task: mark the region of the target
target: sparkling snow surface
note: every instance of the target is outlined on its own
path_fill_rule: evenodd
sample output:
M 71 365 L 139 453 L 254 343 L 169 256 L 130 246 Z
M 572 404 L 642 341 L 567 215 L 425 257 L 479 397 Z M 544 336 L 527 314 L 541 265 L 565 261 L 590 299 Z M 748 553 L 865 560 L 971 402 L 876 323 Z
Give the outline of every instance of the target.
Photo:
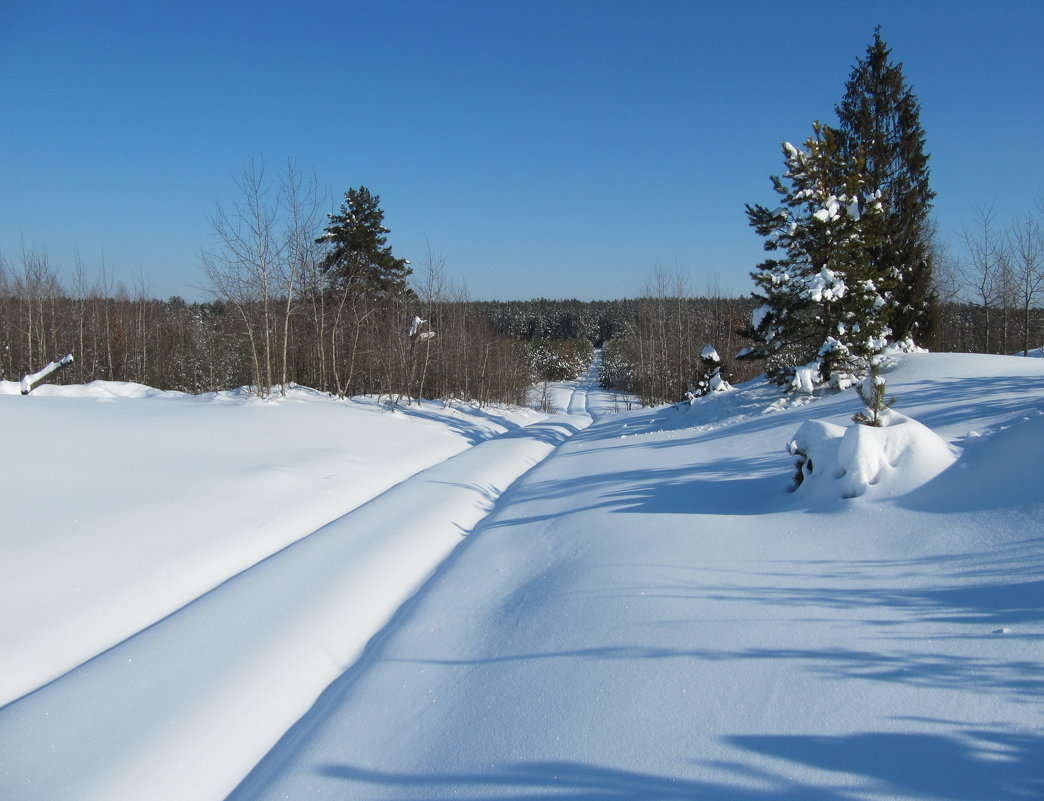
M 557 387 L 558 415 L 426 406 L 392 414 L 369 402 L 339 402 L 299 389 L 285 400 L 260 402 L 232 394 L 194 398 L 127 385 L 43 387 L 22 398 L 16 384 L 0 384 L 4 509 L 0 571 L 0 799 L 193 799 L 676 798 L 740 800 L 1030 799 L 1044 792 L 1044 360 L 912 353 L 882 372 L 904 422 L 839 446 L 860 405 L 854 391 L 787 396 L 761 381 L 674 407 L 629 411 L 589 380 Z M 795 459 L 785 449 L 808 420 L 827 462 L 823 480 L 791 492 Z M 849 499 L 839 470 L 863 470 L 862 494 Z

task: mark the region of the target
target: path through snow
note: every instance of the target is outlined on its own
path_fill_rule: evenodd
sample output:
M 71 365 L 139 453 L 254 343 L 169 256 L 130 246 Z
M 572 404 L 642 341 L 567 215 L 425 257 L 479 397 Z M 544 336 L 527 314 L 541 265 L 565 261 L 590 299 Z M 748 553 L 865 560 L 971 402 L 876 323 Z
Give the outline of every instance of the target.
M 229 580 L 143 631 L 7 707 L 0 716 L 0 797 L 27 799 L 203 799 L 224 797 L 312 704 L 323 690 L 357 660 L 368 642 L 491 509 L 508 486 L 592 421 L 588 397 L 597 392 L 597 365 L 581 381 L 558 384 L 555 396 L 569 408 L 565 413 L 496 436 L 415 475 Z

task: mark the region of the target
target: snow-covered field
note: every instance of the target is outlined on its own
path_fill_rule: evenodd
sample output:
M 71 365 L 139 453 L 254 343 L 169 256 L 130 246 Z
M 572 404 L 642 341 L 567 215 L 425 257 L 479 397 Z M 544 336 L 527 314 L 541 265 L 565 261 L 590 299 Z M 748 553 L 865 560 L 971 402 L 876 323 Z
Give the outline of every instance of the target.
M 1030 799 L 1044 796 L 1044 359 L 911 353 L 883 372 L 900 416 L 884 429 L 845 431 L 861 407 L 853 391 L 809 398 L 756 382 L 679 407 L 626 411 L 589 378 L 557 387 L 558 415 L 425 404 L 391 413 L 369 400 L 340 402 L 303 389 L 264 403 L 235 393 L 193 397 L 122 384 L 40 388 L 22 398 L 15 383 L 0 383 L 0 498 L 0 798 L 17 800 L 446 798 L 781 799 Z M 812 456 L 814 467 L 794 493 L 792 442 Z

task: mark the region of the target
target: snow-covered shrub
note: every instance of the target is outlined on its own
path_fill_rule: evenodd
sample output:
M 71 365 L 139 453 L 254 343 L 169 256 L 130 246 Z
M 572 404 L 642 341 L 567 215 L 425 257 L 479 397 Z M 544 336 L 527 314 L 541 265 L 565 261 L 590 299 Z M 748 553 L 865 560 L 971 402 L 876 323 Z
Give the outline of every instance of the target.
M 721 375 L 722 364 L 720 356 L 712 344 L 707 344 L 701 353 L 698 377 L 695 388 L 689 390 L 686 396 L 691 402 L 697 397 L 713 392 L 731 390 L 731 386 Z
M 874 495 L 885 497 L 906 494 L 932 479 L 952 464 L 956 457 L 946 442 L 933 431 L 915 420 L 892 410 L 883 410 L 878 427 L 856 424 L 846 428 L 818 420 L 805 421 L 788 444 L 788 451 L 798 457 L 795 489 L 805 492 L 816 486 L 831 493 L 837 490 L 843 499 L 862 496 L 872 490 Z
M 788 452 L 797 457 L 794 479 L 794 490 L 799 487 L 814 474 L 818 477 L 832 471 L 836 474 L 837 451 L 840 440 L 844 433 L 843 427 L 820 420 L 811 420 L 803 423 L 787 446 Z
M 793 368 L 793 374 L 790 387 L 793 390 L 813 394 L 819 375 L 819 366 L 817 362 L 811 362 L 811 363 Z

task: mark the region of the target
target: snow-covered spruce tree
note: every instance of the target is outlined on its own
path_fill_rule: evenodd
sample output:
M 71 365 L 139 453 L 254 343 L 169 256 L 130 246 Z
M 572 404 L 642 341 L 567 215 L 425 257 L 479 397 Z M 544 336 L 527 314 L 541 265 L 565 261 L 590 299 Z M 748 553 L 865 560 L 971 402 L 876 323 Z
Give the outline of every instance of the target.
M 895 342 L 907 339 L 925 346 L 934 334 L 937 300 L 932 291 L 934 267 L 929 214 L 935 193 L 930 188 L 924 131 L 919 120 L 919 102 L 903 77 L 902 64 L 890 62 L 891 51 L 881 39 L 879 27 L 864 59 L 858 60 L 850 75 L 843 100 L 835 109 L 839 122 L 837 131 L 841 156 L 850 161 L 861 159 L 865 194 L 879 193 L 882 200 L 882 235 L 869 249 L 880 276 L 876 282 L 892 309 L 889 316 Z
M 700 359 L 699 376 L 695 388 L 690 392 L 695 398 L 712 392 L 723 391 L 731 388 L 727 381 L 721 375 L 722 364 L 720 356 L 712 344 L 707 344 L 701 352 Z
M 876 283 L 879 277 L 872 256 L 880 238 L 883 209 L 879 193 L 866 191 L 861 159 L 843 156 L 835 130 L 816 122 L 803 150 L 787 142 L 782 145 L 787 172 L 770 179 L 783 204 L 773 210 L 759 204 L 745 207 L 749 223 L 765 240 L 764 249 L 780 254 L 763 262 L 752 275 L 758 289 L 752 295 L 759 302 L 746 333 L 756 344 L 740 356 L 766 359 L 769 376 L 780 383 L 791 383 L 799 366 L 814 363 L 823 382 L 850 370 L 883 347 L 889 335 L 888 306 Z

